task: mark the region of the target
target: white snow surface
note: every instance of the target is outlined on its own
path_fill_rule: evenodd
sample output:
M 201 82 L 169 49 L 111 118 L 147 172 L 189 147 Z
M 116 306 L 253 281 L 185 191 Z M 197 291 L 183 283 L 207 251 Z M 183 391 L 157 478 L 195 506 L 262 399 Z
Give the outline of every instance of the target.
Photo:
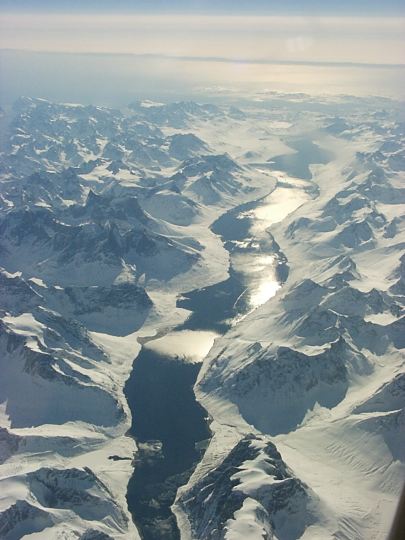
M 126 436 L 131 420 L 123 389 L 141 345 L 137 339 L 162 336 L 146 344 L 165 354 L 204 362 L 194 392 L 210 415 L 212 436 L 209 447 L 186 486 L 180 487 L 174 509 L 183 540 L 205 540 L 198 531 L 228 540 L 269 538 L 274 540 L 379 539 L 387 535 L 405 474 L 405 392 L 403 300 L 404 292 L 404 127 L 397 119 L 398 104 L 386 100 L 344 98 L 333 100 L 284 96 L 272 104 L 271 94 L 260 103 L 242 102 L 237 107 L 215 107 L 186 103 L 166 105 L 145 100 L 128 112 L 23 98 L 16 103 L 8 140 L 1 152 L 0 249 L 0 539 L 76 539 L 95 530 L 113 539 L 139 539 L 127 507 L 126 487 L 133 470 L 134 440 Z M 257 244 L 257 255 L 234 257 L 239 272 L 250 277 L 250 311 L 224 335 L 170 331 L 190 314 L 175 305 L 182 293 L 223 281 L 229 274 L 229 253 L 210 227 L 222 214 L 241 204 L 261 199 L 255 210 L 249 211 L 251 244 Z M 277 245 L 290 269 L 286 283 L 280 288 L 270 247 Z M 229 503 L 214 513 L 223 495 Z M 210 510 L 219 521 L 211 529 Z M 198 498 L 211 489 L 202 506 Z M 307 145 L 301 155 L 296 142 Z
M 186 519 L 194 484 L 200 486 L 208 468 L 213 470 L 234 445 L 236 436 L 229 441 L 229 431 L 245 436 L 249 433 L 262 434 L 275 444 L 295 475 L 305 483 L 316 509 L 317 519 L 300 534 L 277 530 L 277 518 L 270 516 L 274 531 L 264 531 L 262 514 L 255 509 L 266 499 L 257 487 L 264 489 L 265 482 L 254 460 L 237 474 L 239 481 L 234 490 L 246 490 L 247 499 L 226 525 L 228 538 L 316 538 L 379 539 L 387 536 L 405 476 L 404 452 L 405 432 L 404 415 L 405 395 L 401 381 L 404 377 L 403 262 L 403 212 L 404 193 L 398 181 L 403 175 L 404 157 L 399 170 L 391 168 L 388 156 L 379 150 L 384 139 L 401 141 L 403 157 L 403 139 L 385 126 L 384 134 L 376 133 L 372 127 L 357 136 L 350 136 L 350 144 L 337 137 L 323 136 L 322 145 L 335 153 L 335 158 L 323 165 L 310 166 L 317 192 L 291 214 L 278 219 L 277 190 L 269 196 L 275 201 L 275 223 L 269 228 L 287 259 L 290 270 L 287 282 L 274 297 L 253 311 L 216 342 L 204 362 L 195 390 L 200 401 L 215 420 L 211 426 L 215 434 L 204 458 L 186 487 L 181 489 L 178 498 L 178 517 L 192 536 L 197 528 Z M 390 224 L 394 218 L 399 225 L 392 232 Z M 263 212 L 260 208 L 256 213 L 259 220 Z M 387 202 L 387 208 L 380 205 L 382 199 Z

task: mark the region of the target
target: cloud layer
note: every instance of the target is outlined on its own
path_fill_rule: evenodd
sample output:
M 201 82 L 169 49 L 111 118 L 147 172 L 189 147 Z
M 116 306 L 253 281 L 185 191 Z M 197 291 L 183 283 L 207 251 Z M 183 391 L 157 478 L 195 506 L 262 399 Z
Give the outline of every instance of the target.
M 2 14 L 0 48 L 6 48 L 56 52 L 96 53 L 163 54 L 173 56 L 217 57 L 251 61 L 345 62 L 379 64 L 405 64 L 405 18 L 345 17 L 260 16 L 164 15 L 62 14 Z

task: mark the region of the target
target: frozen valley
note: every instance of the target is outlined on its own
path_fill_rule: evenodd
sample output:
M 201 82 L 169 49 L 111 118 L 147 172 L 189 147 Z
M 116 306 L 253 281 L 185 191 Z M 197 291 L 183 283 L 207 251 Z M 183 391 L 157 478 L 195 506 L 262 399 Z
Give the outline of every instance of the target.
M 135 102 L 123 110 L 22 98 L 0 120 L 5 133 L 0 156 L 0 539 L 173 539 L 376 540 L 386 538 L 405 477 L 404 258 L 405 147 L 401 105 L 388 99 L 265 94 L 258 99 L 221 104 Z

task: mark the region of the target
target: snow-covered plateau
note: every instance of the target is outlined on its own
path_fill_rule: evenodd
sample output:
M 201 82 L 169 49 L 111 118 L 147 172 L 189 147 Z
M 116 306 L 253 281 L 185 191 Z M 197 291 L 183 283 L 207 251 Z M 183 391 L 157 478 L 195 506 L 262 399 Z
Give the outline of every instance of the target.
M 388 534 L 405 477 L 405 334 L 404 311 L 405 279 L 405 127 L 402 104 L 385 98 L 324 97 L 265 93 L 258 98 L 218 104 L 136 102 L 121 110 L 85 105 L 53 103 L 39 98 L 21 98 L 1 116 L 0 204 L 0 538 L 6 540 L 116 540 L 149 538 L 132 518 L 126 491 L 143 446 L 129 433 L 133 416 L 124 389 L 141 349 L 166 357 L 201 366 L 193 393 L 209 419 L 210 438 L 203 443 L 201 457 L 175 492 L 171 509 L 182 540 L 384 540 Z M 148 451 L 159 454 L 159 441 L 152 442 Z M 170 540 L 172 534 L 162 527 L 160 538 Z M 199 302 L 202 312 L 190 311 Z

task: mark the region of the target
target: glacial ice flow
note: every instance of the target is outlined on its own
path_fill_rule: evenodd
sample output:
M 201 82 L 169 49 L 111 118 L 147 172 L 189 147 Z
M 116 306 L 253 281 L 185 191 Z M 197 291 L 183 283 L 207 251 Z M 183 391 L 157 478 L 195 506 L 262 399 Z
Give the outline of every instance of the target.
M 178 489 L 172 509 L 183 540 L 275 538 L 279 539 L 385 538 L 405 476 L 405 415 L 403 295 L 405 290 L 404 221 L 405 138 L 399 103 L 383 98 L 320 97 L 271 94 L 220 105 L 136 102 L 124 111 L 95 106 L 60 104 L 34 98 L 20 98 L 4 119 L 8 121 L 0 158 L 0 537 L 6 539 L 139 539 L 127 505 L 127 485 L 142 451 L 127 434 L 132 417 L 123 391 L 142 344 L 171 355 L 203 362 L 194 391 L 210 418 L 211 439 L 192 476 Z M 207 300 L 198 313 L 191 310 L 202 299 Z M 201 331 L 190 340 L 193 326 Z M 238 318 L 239 306 L 248 312 Z

